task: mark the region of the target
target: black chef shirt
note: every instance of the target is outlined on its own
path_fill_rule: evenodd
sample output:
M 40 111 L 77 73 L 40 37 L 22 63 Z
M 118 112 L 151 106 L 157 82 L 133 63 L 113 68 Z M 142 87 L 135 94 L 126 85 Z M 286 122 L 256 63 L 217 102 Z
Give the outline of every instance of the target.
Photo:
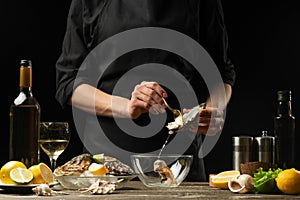
M 69 12 L 66 31 L 63 43 L 62 52 L 57 62 L 56 67 L 57 72 L 56 77 L 57 88 L 56 97 L 63 108 L 67 108 L 67 101 L 70 97 L 74 89 L 80 84 L 86 83 L 89 84 L 89 80 L 83 80 L 75 82 L 77 72 L 84 60 L 93 49 L 99 44 L 110 37 L 121 32 L 135 28 L 146 27 L 159 27 L 171 29 L 182 33 L 192 38 L 201 44 L 213 59 L 219 70 L 224 82 L 233 85 L 235 80 L 235 75 L 234 68 L 227 56 L 227 34 L 223 19 L 223 12 L 220 0 L 73 0 Z M 191 83 L 200 103 L 204 101 L 207 96 L 207 89 L 201 77 L 189 63 L 184 59 L 170 52 L 154 49 L 141 49 L 129 53 L 115 60 L 107 69 L 102 76 L 97 86 L 101 90 L 111 94 L 115 84 L 124 73 L 136 66 L 147 63 L 161 63 L 172 67 L 177 70 Z M 166 137 L 165 129 L 149 139 L 134 138 L 122 133 L 113 120 L 109 118 L 99 117 L 99 122 L 104 129 L 113 133 L 109 135 L 110 139 L 123 148 L 133 152 L 146 152 L 161 148 L 163 142 Z M 197 158 L 199 149 L 201 145 L 201 137 L 197 136 L 187 153 L 194 155 L 194 163 L 189 176 L 189 180 L 205 180 L 204 170 L 202 160 Z M 135 121 L 138 124 L 148 123 L 148 119 L 147 115 L 143 115 Z M 170 101 L 177 98 L 172 96 L 172 91 L 168 91 Z M 176 108 L 176 101 L 170 103 Z

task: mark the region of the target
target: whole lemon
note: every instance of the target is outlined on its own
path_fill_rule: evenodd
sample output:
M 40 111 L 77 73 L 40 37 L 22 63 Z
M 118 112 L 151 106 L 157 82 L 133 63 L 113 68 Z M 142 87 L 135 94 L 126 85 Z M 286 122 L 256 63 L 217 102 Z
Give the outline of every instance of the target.
M 3 184 L 16 184 L 10 177 L 10 172 L 11 170 L 19 167 L 22 168 L 26 168 L 25 164 L 19 161 L 8 161 L 8 162 L 4 164 L 1 168 L 0 173 L 0 179 Z
M 280 191 L 286 194 L 300 194 L 300 172 L 297 170 L 293 168 L 289 169 L 287 169 L 280 172 L 275 180 L 278 188 Z

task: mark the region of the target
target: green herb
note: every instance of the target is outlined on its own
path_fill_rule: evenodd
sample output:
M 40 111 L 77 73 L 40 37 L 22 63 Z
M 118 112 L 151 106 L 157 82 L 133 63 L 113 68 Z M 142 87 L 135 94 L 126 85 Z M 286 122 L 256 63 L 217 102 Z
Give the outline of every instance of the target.
M 276 185 L 275 179 L 282 170 L 282 169 L 279 168 L 275 169 L 270 168 L 268 171 L 263 171 L 263 169 L 261 166 L 254 175 L 253 181 L 254 185 L 253 190 L 254 193 L 274 193 L 278 192 L 278 189 Z

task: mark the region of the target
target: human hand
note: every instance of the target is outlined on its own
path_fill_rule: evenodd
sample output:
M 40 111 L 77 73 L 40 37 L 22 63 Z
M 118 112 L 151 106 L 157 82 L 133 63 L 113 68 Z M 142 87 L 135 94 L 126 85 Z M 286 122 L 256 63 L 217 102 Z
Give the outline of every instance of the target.
M 221 131 L 223 126 L 224 122 L 223 110 L 217 108 L 209 107 L 204 108 L 206 109 L 201 109 L 199 113 L 200 119 L 199 117 L 198 127 L 194 127 L 190 128 L 190 131 L 201 134 L 212 136 L 216 134 Z M 188 112 L 188 109 L 184 109 L 183 111 L 184 113 Z
M 144 81 L 140 84 L 136 85 L 130 99 L 128 107 L 129 112 L 129 116 L 134 119 L 139 117 L 142 113 L 149 112 L 153 114 L 165 113 L 165 107 L 164 109 L 162 97 L 166 98 L 168 96 L 165 90 L 156 82 L 148 82 Z

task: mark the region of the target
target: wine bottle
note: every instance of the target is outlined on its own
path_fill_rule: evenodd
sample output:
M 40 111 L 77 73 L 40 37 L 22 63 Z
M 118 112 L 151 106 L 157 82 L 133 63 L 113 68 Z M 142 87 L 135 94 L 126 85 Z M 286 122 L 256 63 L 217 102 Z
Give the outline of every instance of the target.
M 292 108 L 291 91 L 287 90 L 277 91 L 277 115 L 274 120 L 274 130 L 276 150 L 276 164 L 283 169 L 290 168 L 294 167 L 295 151 L 295 118 L 292 114 Z
M 40 163 L 40 158 L 39 147 L 38 143 L 39 137 L 40 114 L 41 110 L 39 103 L 33 95 L 32 90 L 32 64 L 30 60 L 21 60 L 20 65 L 20 79 L 19 83 L 20 89 L 20 93 L 11 105 L 10 110 L 10 132 L 9 155 L 9 159 L 23 162 L 27 167 Z

